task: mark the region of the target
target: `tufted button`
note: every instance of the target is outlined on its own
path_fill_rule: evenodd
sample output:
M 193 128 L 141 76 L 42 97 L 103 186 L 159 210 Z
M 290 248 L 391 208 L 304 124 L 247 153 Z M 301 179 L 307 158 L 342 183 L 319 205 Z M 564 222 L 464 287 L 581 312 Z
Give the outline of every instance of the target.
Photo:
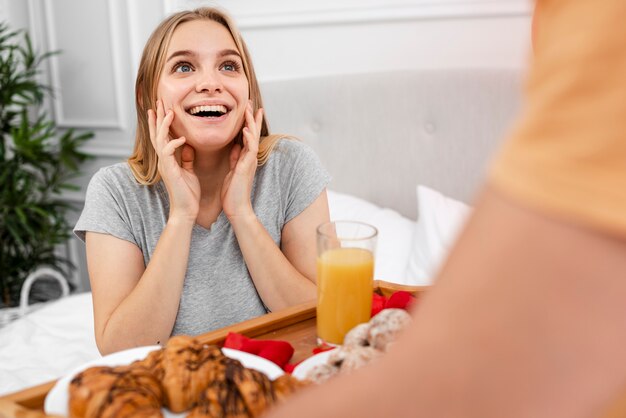
M 319 121 L 315 121 L 311 123 L 311 128 L 313 132 L 319 132 L 321 129 L 321 123 Z
M 435 124 L 431 122 L 427 122 L 426 124 L 425 122 L 424 128 L 425 132 L 429 134 L 433 134 L 434 133 L 436 129 Z

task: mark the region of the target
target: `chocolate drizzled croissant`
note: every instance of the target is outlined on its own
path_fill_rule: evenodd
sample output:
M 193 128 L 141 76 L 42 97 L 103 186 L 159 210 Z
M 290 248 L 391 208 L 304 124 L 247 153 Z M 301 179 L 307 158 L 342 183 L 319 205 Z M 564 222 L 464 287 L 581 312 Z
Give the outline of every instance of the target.
M 307 381 L 300 381 L 290 375 L 284 375 L 272 382 L 265 374 L 253 369 L 245 368 L 239 361 L 227 358 L 222 362 L 225 366 L 222 371 L 201 395 L 198 403 L 189 416 L 194 418 L 209 417 L 213 418 L 256 417 L 260 416 L 271 406 L 283 400 L 296 390 L 309 384 Z
M 236 390 L 232 390 L 232 385 L 225 379 L 213 380 L 205 391 L 201 395 L 197 405 L 188 416 L 188 418 L 202 418 L 206 417 L 217 418 L 233 418 L 237 417 L 246 418 L 250 416 L 242 398 Z
M 142 367 L 150 371 L 159 381 L 163 379 L 163 375 L 162 361 L 164 349 L 158 349 L 152 351 L 147 354 L 146 358 L 132 362 L 130 365 L 132 367 Z
M 256 370 L 243 367 L 239 362 L 232 362 L 226 366 L 226 375 L 227 381 L 232 382 L 241 396 L 251 416 L 256 417 L 262 414 L 268 406 L 274 403 L 274 393 L 271 380 L 263 373 Z
M 196 340 L 187 336 L 172 337 L 164 349 L 160 366 L 155 368 L 160 379 L 165 393 L 165 405 L 173 412 L 180 412 L 193 408 L 201 394 L 215 378 L 221 367 L 221 362 L 225 357 L 217 346 L 212 346 L 200 343 Z
M 69 413 L 71 418 L 86 417 L 130 417 L 134 416 L 151 417 L 162 417 L 161 409 L 163 394 L 160 383 L 151 372 L 142 367 L 121 366 L 117 367 L 95 367 L 87 369 L 79 374 L 70 382 L 69 393 Z

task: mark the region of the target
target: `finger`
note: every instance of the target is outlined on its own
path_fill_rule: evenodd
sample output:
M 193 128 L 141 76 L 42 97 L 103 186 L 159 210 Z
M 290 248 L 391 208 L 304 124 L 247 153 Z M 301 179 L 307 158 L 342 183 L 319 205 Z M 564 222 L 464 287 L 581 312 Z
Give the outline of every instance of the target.
M 251 102 L 249 102 L 248 106 L 245 113 L 246 119 L 246 126 L 243 131 L 244 145 L 246 151 L 250 150 L 256 153 L 256 149 L 258 149 L 259 127 L 255 118 L 253 114 Z
M 164 145 L 160 139 L 161 131 L 162 129 L 163 119 L 165 115 L 163 109 L 161 100 L 157 99 L 155 103 L 156 122 L 155 123 L 155 138 L 156 148 L 158 152 Z
M 247 126 L 242 129 L 242 149 L 244 152 L 247 151 L 248 147 L 250 132 L 249 126 L 248 128 Z
M 245 127 L 243 131 L 243 140 L 245 151 L 254 154 L 255 158 L 258 150 L 259 138 L 258 132 L 257 132 L 249 127 Z
M 159 128 L 162 123 L 162 122 L 164 115 L 164 110 L 162 106 L 162 103 L 160 99 L 158 99 L 155 104 L 156 112 L 156 126 L 158 130 Z
M 254 132 L 256 123 L 254 118 L 251 101 L 249 101 L 245 111 L 245 118 L 246 124 L 244 125 Z
M 250 130 L 246 127 L 244 130 L 243 139 L 244 147 L 241 154 L 240 159 L 243 167 L 252 168 L 257 164 L 258 142 L 258 138 L 256 138 L 252 135 Z
M 163 100 L 161 98 L 159 101 L 161 110 L 163 117 L 162 122 L 164 121 L 168 114 L 168 112 L 171 112 L 172 110 L 166 106 Z
M 172 110 L 168 110 L 165 115 L 162 119 L 161 125 L 158 127 L 156 141 L 158 147 L 163 148 L 168 144 L 169 140 L 169 132 L 170 126 L 174 116 Z
M 163 148 L 162 150 L 162 154 L 163 156 L 167 156 L 174 155 L 175 152 L 177 148 L 185 144 L 186 140 L 185 137 L 180 137 L 182 138 L 173 139 L 168 142 Z
M 264 115 L 264 111 L 261 107 L 260 109 L 258 109 L 256 114 L 255 119 L 256 130 L 253 143 L 254 143 L 254 147 L 253 151 L 256 153 L 258 150 L 260 139 L 262 123 Z
M 232 148 L 230 154 L 230 170 L 234 170 L 240 157 L 242 148 L 239 144 L 235 144 Z
M 185 143 L 181 152 L 181 168 L 188 170 L 192 170 L 195 157 L 195 151 L 193 147 Z

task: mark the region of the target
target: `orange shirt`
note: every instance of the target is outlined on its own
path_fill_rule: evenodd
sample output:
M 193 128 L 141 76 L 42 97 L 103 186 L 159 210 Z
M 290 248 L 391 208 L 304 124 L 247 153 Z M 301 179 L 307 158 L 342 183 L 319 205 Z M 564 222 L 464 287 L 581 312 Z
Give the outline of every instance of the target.
M 527 86 L 526 105 L 511 137 L 495 160 L 490 173 L 490 182 L 496 189 L 527 205 L 570 221 L 626 236 L 626 0 L 538 0 L 539 12 L 533 60 Z

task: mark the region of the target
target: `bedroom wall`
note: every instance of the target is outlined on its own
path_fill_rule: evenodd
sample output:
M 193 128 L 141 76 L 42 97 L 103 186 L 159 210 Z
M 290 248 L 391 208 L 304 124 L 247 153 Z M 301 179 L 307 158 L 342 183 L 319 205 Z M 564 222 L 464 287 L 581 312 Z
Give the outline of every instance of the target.
M 217 5 L 226 9 L 235 17 L 251 50 L 260 82 L 315 75 L 427 68 L 523 68 L 528 48 L 530 0 L 326 0 L 304 1 L 274 0 L 233 0 L 211 1 L 187 0 L 0 0 L 0 19 L 8 20 L 12 27 L 28 28 L 37 48 L 48 50 L 61 50 L 62 54 L 51 59 L 42 78 L 56 89 L 56 100 L 46 105 L 60 127 L 92 130 L 97 135 L 85 150 L 98 157 L 86 166 L 80 182 L 84 186 L 97 168 L 125 159 L 132 147 L 134 128 L 133 82 L 142 47 L 152 29 L 168 13 L 201 5 Z M 80 291 L 88 289 L 83 244 L 73 238 L 62 251 L 69 253 L 79 267 L 72 279 Z M 66 195 L 80 209 L 84 198 L 84 191 Z M 72 222 L 77 216 L 77 212 L 72 214 Z

